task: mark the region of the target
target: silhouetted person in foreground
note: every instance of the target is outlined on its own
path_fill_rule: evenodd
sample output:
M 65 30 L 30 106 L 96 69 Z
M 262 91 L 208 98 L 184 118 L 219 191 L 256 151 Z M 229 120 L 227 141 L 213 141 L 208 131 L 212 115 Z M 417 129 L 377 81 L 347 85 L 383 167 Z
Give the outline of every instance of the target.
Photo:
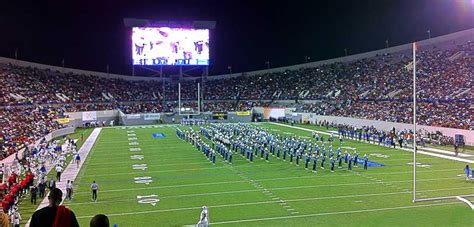
M 62 200 L 62 196 L 63 194 L 61 190 L 57 188 L 53 188 L 50 192 L 48 196 L 49 202 L 48 206 L 36 211 L 32 216 L 30 224 L 30 227 L 79 227 L 75 214 L 70 210 L 64 206 L 60 204 Z
M 109 220 L 107 216 L 103 214 L 98 214 L 91 219 L 90 223 L 90 227 L 110 227 Z

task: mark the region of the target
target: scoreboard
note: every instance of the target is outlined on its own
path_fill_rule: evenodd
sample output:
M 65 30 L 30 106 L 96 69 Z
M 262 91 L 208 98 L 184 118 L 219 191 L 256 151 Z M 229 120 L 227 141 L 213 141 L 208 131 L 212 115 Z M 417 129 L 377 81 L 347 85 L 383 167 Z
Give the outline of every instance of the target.
M 200 65 L 205 66 L 209 65 L 209 29 L 178 28 L 162 27 L 132 27 L 132 57 L 134 65 Z

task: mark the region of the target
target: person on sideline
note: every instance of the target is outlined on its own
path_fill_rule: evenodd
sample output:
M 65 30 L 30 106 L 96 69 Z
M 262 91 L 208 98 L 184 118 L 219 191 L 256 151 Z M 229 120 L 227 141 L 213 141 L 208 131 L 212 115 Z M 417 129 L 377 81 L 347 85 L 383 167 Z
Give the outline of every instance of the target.
M 92 184 L 91 185 L 92 195 L 92 199 L 95 203 L 97 200 L 97 192 L 99 187 L 98 185 L 94 180 Z
M 76 167 L 77 168 L 79 168 L 81 160 L 80 154 L 78 152 L 75 157 Z
M 0 227 L 8 227 L 10 226 L 10 222 L 8 214 L 5 213 L 2 207 L 0 210 Z
M 465 170 L 464 168 L 466 175 L 466 180 L 469 180 L 470 169 L 469 165 L 466 165 Z

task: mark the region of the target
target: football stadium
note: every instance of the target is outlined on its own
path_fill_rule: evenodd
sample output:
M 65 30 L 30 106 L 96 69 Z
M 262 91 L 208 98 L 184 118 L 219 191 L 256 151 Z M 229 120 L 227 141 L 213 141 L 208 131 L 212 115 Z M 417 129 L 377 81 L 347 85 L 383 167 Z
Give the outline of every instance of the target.
M 245 3 L 190 4 L 166 3 L 75 5 L 71 2 L 55 5 L 37 20 L 29 20 L 45 7 L 42 3 L 7 4 L 4 17 L 12 20 L 0 23 L 11 32 L 0 47 L 0 155 L 2 176 L 0 226 L 89 226 L 93 227 L 154 226 L 474 226 L 474 2 L 469 0 L 445 1 L 368 1 L 321 1 L 298 3 Z

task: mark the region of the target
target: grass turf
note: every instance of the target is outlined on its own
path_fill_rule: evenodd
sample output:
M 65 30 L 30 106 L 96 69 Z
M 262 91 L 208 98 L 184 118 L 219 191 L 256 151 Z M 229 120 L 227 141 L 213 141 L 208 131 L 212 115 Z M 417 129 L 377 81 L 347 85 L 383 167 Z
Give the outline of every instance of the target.
M 189 144 L 175 136 L 175 129 L 171 127 L 125 129 L 118 127 L 103 129 L 76 181 L 74 200 L 65 204 L 74 211 L 81 225 L 85 227 L 94 215 L 101 213 L 109 215 L 111 223 L 119 226 L 171 226 L 197 224 L 201 205 L 209 206 L 211 225 L 288 225 L 303 226 L 326 225 L 371 226 L 398 226 L 402 225 L 419 226 L 469 226 L 473 224 L 474 213 L 467 205 L 456 200 L 448 200 L 412 204 L 412 178 L 411 153 L 354 141 L 346 141 L 343 146 L 356 148 L 361 155 L 375 153 L 390 156 L 386 158 L 371 156 L 369 160 L 385 164 L 385 167 L 374 167 L 365 172 L 361 166 L 350 171 L 343 168 L 331 173 L 328 167 L 324 170 L 319 169 L 316 174 L 304 169 L 304 165 L 299 166 L 271 157 L 268 163 L 257 158 L 251 163 L 234 153 L 233 165 L 226 164 L 218 156 L 216 165 L 212 165 L 202 154 Z M 467 182 L 457 174 L 462 174 L 464 165 L 461 163 L 418 154 L 418 161 L 432 167 L 418 169 L 418 198 L 467 194 L 474 194 L 474 182 Z M 311 132 L 270 124 L 259 124 L 258 127 L 266 127 L 277 133 L 311 137 Z M 137 196 L 157 195 L 160 201 L 155 205 L 138 203 Z M 94 179 L 100 186 L 98 202 L 91 202 L 90 184 Z M 132 129 L 138 138 L 139 146 L 130 146 L 127 134 Z M 153 181 L 148 185 L 134 183 L 134 177 L 151 177 Z M 132 164 L 147 164 L 147 170 L 132 170 Z M 144 160 L 132 160 L 130 156 L 136 154 L 144 155 Z M 166 138 L 153 138 L 152 133 L 163 132 Z M 129 147 L 138 147 L 143 150 L 139 152 L 129 151 Z

